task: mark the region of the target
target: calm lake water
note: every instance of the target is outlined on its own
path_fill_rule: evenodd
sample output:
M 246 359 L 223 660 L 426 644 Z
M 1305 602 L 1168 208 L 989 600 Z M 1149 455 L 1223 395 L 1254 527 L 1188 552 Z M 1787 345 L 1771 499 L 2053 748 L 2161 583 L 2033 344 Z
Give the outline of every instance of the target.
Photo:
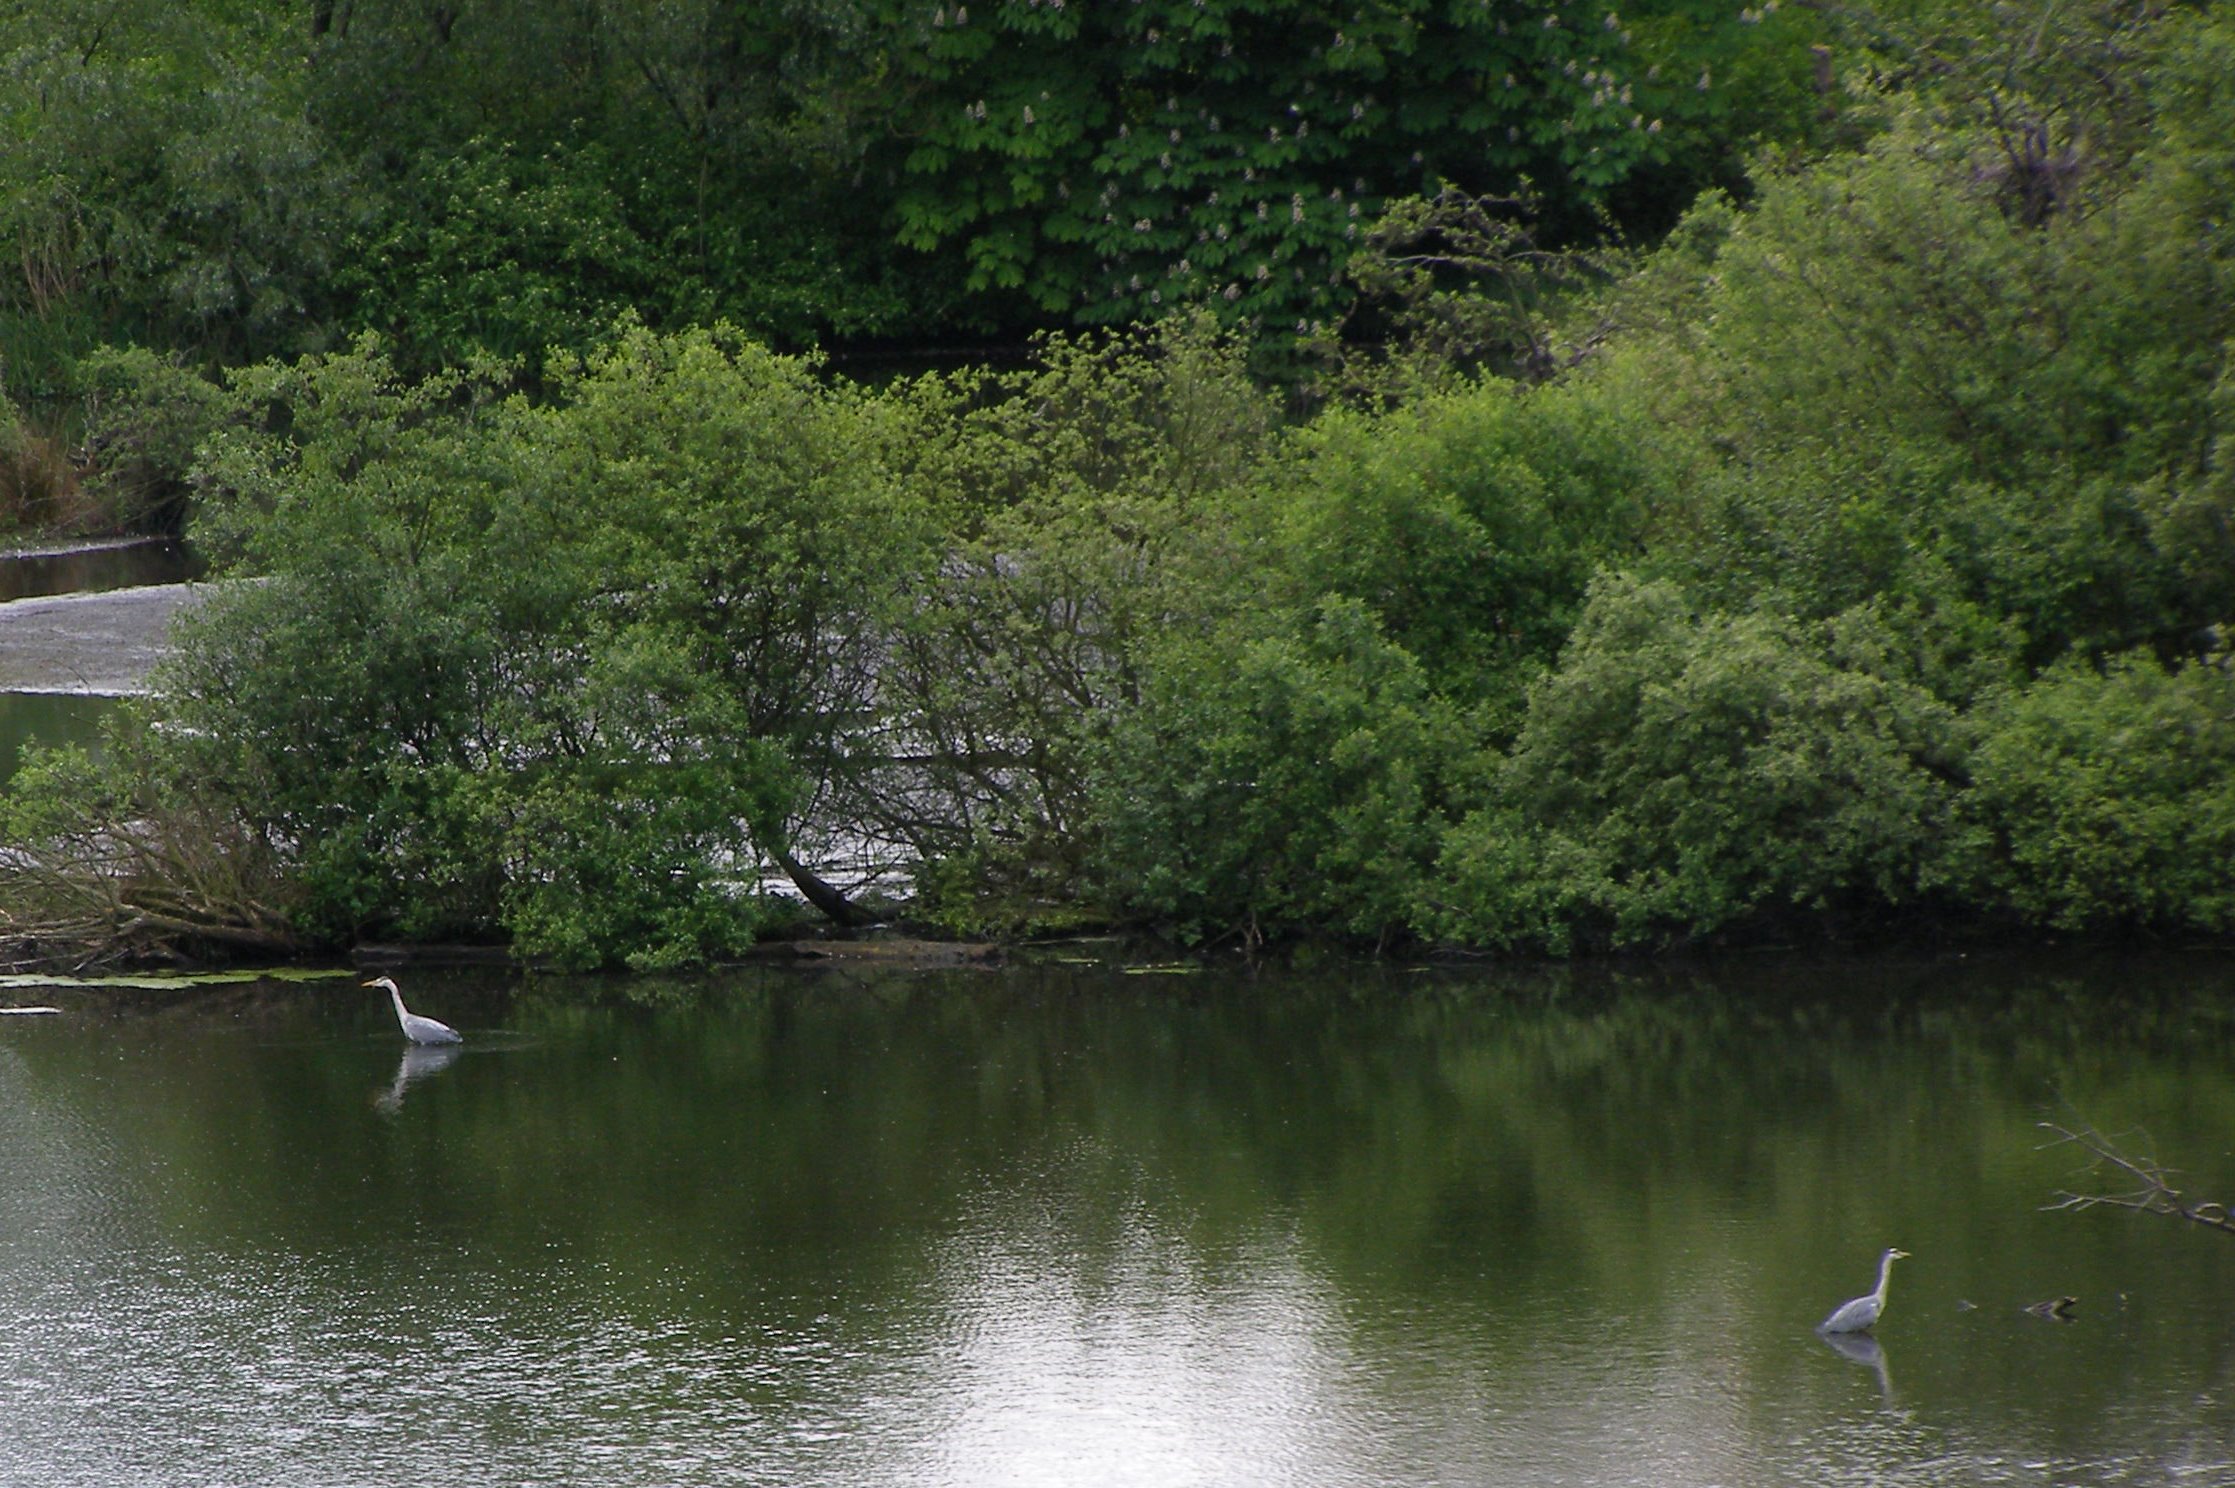
M 13 693 L 0 691 L 0 783 L 12 778 L 28 745 L 56 748 L 73 744 L 96 753 L 102 752 L 102 722 L 118 705 L 113 697 L 59 693 Z
M 759 970 L 695 983 L 407 978 L 414 1006 L 466 1031 L 456 1057 L 406 1053 L 384 1003 L 349 980 L 172 991 L 9 989 L 0 1001 L 54 1003 L 62 1017 L 0 1019 L 0 1484 L 1646 1485 L 2235 1483 L 2235 1238 L 2145 1215 L 2045 1212 L 2057 1189 L 2094 1182 L 2036 1129 L 2043 1116 L 2080 1116 L 2179 1167 L 2196 1193 L 2235 1196 L 2235 960 L 2173 953 L 2148 959 L 1759 960 L 1675 971 L 1541 975 L 1362 968 L 1159 976 L 1068 964 L 920 974 Z M 1811 1331 L 1833 1304 L 1869 1288 L 1883 1246 L 1907 1248 L 1877 1344 L 1836 1351 Z M 2021 1311 L 2061 1293 L 2080 1298 L 2068 1324 Z
M 0 602 L 39 596 L 109 591 L 124 588 L 175 583 L 201 576 L 207 566 L 189 547 L 177 541 L 132 539 L 0 552 Z

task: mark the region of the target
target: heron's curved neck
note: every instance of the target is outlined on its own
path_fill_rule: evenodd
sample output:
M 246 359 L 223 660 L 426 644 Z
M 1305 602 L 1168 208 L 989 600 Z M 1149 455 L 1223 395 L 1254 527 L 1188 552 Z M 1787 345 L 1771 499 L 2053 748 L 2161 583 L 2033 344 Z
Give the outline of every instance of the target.
M 1874 1295 L 1882 1306 L 1888 1290 L 1891 1268 L 1896 1258 L 1891 1253 L 1882 1257 L 1880 1273 Z
M 402 1001 L 399 990 L 391 986 L 389 990 L 394 1007 L 400 1019 L 404 1017 L 407 1011 Z M 1883 1272 L 1880 1287 L 1882 1291 L 1884 1286 Z

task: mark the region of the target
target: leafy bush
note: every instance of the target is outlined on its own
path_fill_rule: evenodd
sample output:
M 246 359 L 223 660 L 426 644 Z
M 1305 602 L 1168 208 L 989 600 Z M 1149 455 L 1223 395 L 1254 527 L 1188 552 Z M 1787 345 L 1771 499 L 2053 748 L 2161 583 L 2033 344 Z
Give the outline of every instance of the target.
M 1437 691 L 1466 702 L 1495 701 L 1510 713 L 1527 681 L 1549 662 L 1575 621 L 1594 570 L 1634 553 L 1652 511 L 1668 497 L 1666 469 L 1648 432 L 1588 388 L 1557 386 L 1531 390 L 1487 380 L 1379 415 L 1332 409 L 1295 436 L 1288 470 L 1252 516 L 1280 542 L 1283 575 L 1305 604 L 1324 594 L 1346 595 L 1366 604 L 1393 641 L 1411 653 Z
M 1264 560 L 1234 521 L 1235 493 L 1251 478 L 1273 437 L 1273 403 L 1248 377 L 1245 346 L 1197 319 L 1134 335 L 1048 339 L 1039 368 L 1011 375 L 930 382 L 911 391 L 940 435 L 917 445 L 906 477 L 945 513 L 948 547 L 896 624 L 879 691 L 908 761 L 885 775 L 869 808 L 874 828 L 941 866 L 933 881 L 1023 900 L 1070 893 L 1092 839 L 1086 796 L 1089 753 L 1111 719 L 1139 698 L 1147 655 L 1170 630 L 1198 630 L 1268 601 Z
M 219 424 L 225 402 L 224 390 L 176 357 L 162 356 L 143 347 L 100 347 L 80 362 L 76 370 L 86 412 L 86 443 L 94 458 L 88 487 L 104 503 L 115 525 L 184 528 L 191 496 L 190 475 L 200 444 Z
M 2196 527 L 2167 519 L 2204 481 L 2228 326 L 2206 272 L 2218 233 L 2198 201 L 2176 207 L 2156 184 L 2110 189 L 2092 213 L 2057 214 L 2039 226 L 2008 216 L 1974 168 L 1980 142 L 1908 115 L 1862 153 L 1765 173 L 1751 211 L 1706 208 L 1716 230 L 1685 233 L 1682 261 L 1656 267 L 1655 290 L 1623 305 L 1643 329 L 1606 358 L 1607 395 L 1671 428 L 1701 431 L 1702 477 L 1683 519 L 1665 524 L 1653 564 L 1727 609 L 1763 605 L 1826 617 L 1875 596 L 1930 595 L 2016 622 L 2022 659 L 2040 667 L 2072 645 L 2114 649 L 2169 638 L 2219 617 L 2180 576 L 2197 562 L 2163 544 L 2193 541 Z M 2144 155 L 2135 169 L 2174 171 L 2175 163 Z
M 449 557 L 395 566 L 376 553 L 341 549 L 329 560 L 262 582 L 224 585 L 179 627 L 177 652 L 159 677 L 170 727 L 161 735 L 165 773 L 222 790 L 248 829 L 280 853 L 300 885 L 296 920 L 308 939 L 327 944 L 380 933 L 429 938 L 480 938 L 496 930 L 498 879 L 486 843 L 444 801 L 454 778 L 486 766 L 497 745 L 503 656 L 526 638 L 506 635 L 489 606 L 460 597 L 485 590 L 466 566 Z
M 1928 883 L 1955 789 L 1962 737 L 1954 712 L 1902 676 L 1886 629 L 1867 611 L 1809 624 L 1769 614 L 1700 614 L 1674 586 L 1614 577 L 1598 584 L 1557 671 L 1532 691 L 1527 717 L 1489 805 L 1473 813 L 1450 834 L 1432 932 L 1471 941 L 1563 943 L 1573 936 L 1630 944 L 1740 930 L 1762 918 L 1876 910 L 1913 901 Z
M 239 373 L 197 471 L 208 499 L 197 531 L 260 580 L 227 585 L 183 626 L 161 683 L 167 724 L 155 741 L 164 778 L 202 782 L 284 866 L 296 888 L 292 923 L 314 944 L 389 932 L 416 938 L 509 934 L 523 951 L 573 961 L 673 962 L 734 952 L 757 923 L 759 874 L 817 829 L 875 718 L 871 663 L 898 598 L 929 561 L 924 520 L 889 479 L 894 451 L 907 444 L 904 407 L 821 387 L 810 368 L 718 331 L 667 338 L 626 327 L 610 347 L 561 374 L 554 402 L 495 401 L 489 384 L 464 375 L 403 378 L 377 346 Z
M 627 222 L 602 153 L 594 149 L 533 157 L 476 138 L 452 154 L 425 159 L 398 187 L 389 215 L 363 226 L 334 282 L 351 300 L 350 322 L 381 333 L 413 364 L 428 369 L 458 366 L 488 355 L 536 362 L 553 349 L 583 350 L 600 340 L 622 307 L 651 297 L 661 278 L 653 255 Z
M 1191 941 L 1239 933 L 1251 945 L 1269 935 L 1308 929 L 1382 940 L 1406 927 L 1438 839 L 1446 776 L 1458 758 L 1460 732 L 1409 656 L 1388 640 L 1357 601 L 1330 599 L 1293 630 L 1253 636 L 1232 632 L 1170 637 L 1149 656 L 1139 704 L 1120 711 L 1096 752 L 1089 791 L 1093 870 L 1102 900 L 1123 916 L 1151 919 Z
M 281 29 L 246 7 L 128 2 L 112 6 L 46 5 L 0 19 L 0 64 L 10 98 L 23 100 L 0 132 L 0 232 L 27 269 L 21 283 L 0 282 L 0 304 L 25 314 L 0 320 L 10 334 L 0 351 L 15 377 L 54 387 L 66 381 L 46 359 L 70 350 L 71 327 L 91 327 L 94 339 L 183 346 L 219 361 L 302 349 L 318 338 L 325 282 L 348 222 L 364 206 L 351 161 L 328 150 L 304 108 L 314 84 L 296 47 L 291 65 L 268 66 L 286 55 Z
M 2214 660 L 2168 670 L 2147 654 L 2126 654 L 2100 670 L 2075 660 L 2057 666 L 1989 711 L 1972 764 L 1973 785 L 1963 798 L 1965 887 L 1982 902 L 2003 904 L 2028 920 L 2079 933 L 2142 929 L 2224 932 L 2235 925 L 2235 724 L 2235 681 L 2223 651 Z

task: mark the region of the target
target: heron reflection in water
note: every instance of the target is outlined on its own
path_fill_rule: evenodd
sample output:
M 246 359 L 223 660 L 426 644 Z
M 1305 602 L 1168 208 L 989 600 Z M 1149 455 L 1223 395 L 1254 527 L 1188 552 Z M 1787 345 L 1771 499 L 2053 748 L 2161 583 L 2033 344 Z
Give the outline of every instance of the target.
M 1862 1332 L 1828 1333 L 1820 1334 L 1824 1343 L 1834 1352 L 1851 1362 L 1871 1369 L 1876 1375 L 1882 1398 L 1890 1405 L 1894 1400 L 1894 1391 L 1884 1347 L 1874 1336 Z
M 414 1083 L 439 1072 L 457 1060 L 464 1051 L 459 1043 L 428 1045 L 413 1045 L 404 1051 L 390 1087 L 375 1098 L 374 1104 L 382 1113 L 392 1115 L 399 1111 L 407 1088 Z

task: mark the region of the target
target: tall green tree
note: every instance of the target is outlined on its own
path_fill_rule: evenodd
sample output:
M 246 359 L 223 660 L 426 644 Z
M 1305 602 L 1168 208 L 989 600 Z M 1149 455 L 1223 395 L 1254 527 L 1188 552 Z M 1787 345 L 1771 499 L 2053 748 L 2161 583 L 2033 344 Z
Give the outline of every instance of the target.
M 13 8 L 0 20 L 0 230 L 11 272 L 0 276 L 0 369 L 18 388 L 54 393 L 59 363 L 99 339 L 147 339 L 165 345 L 191 344 L 222 361 L 311 346 L 332 312 L 324 288 L 338 245 L 361 210 L 352 163 L 329 152 L 309 116 L 299 37 L 274 9 L 253 5 L 63 2 Z
M 1758 26 L 1713 27 L 1701 61 L 1678 48 L 1640 47 L 1637 26 L 1696 48 L 1712 8 L 1683 2 L 1624 7 L 1593 0 L 1516 4 L 1304 4 L 1291 0 L 1138 0 L 1107 6 L 1051 0 L 982 0 L 977 4 L 881 0 L 909 145 L 896 202 L 901 242 L 923 250 L 959 248 L 972 289 L 1013 292 L 1045 314 L 1096 322 L 1156 315 L 1177 304 L 1209 304 L 1280 330 L 1327 317 L 1340 302 L 1341 269 L 1385 203 L 1453 182 L 1466 192 L 1511 191 L 1533 179 L 1570 235 L 1655 171 L 1681 173 L 1676 125 L 1689 127 L 1688 157 L 1711 135 L 1729 152 L 1756 129 L 1790 136 L 1800 109 L 1720 127 L 1709 118 L 1730 90 L 1715 74 L 1725 56 L 1771 55 L 1753 81 L 1807 76 L 1806 22 L 1781 22 L 1767 52 Z M 1640 203 L 1639 221 L 1665 222 L 1674 212 Z

